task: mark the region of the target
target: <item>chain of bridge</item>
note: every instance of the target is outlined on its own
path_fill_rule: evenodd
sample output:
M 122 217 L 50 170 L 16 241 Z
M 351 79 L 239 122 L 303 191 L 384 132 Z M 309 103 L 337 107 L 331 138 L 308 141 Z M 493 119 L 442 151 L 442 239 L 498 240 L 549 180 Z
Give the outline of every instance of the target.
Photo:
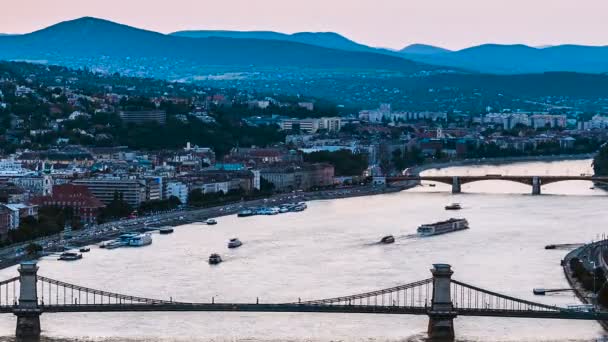
M 42 312 L 92 312 L 115 311 L 235 311 L 268 312 L 330 312 L 353 313 L 427 314 L 432 307 L 433 282 L 431 278 L 407 284 L 375 291 L 346 296 L 315 300 L 280 303 L 197 303 L 162 300 L 121 294 L 77 285 L 37 275 L 37 284 L 38 304 Z M 596 312 L 583 312 L 521 299 L 501 294 L 452 279 L 450 285 L 452 304 L 455 313 L 460 316 L 480 316 L 590 319 L 608 319 L 608 313 Z M 16 277 L 0 282 L 0 313 L 11 313 L 19 304 L 19 277 Z

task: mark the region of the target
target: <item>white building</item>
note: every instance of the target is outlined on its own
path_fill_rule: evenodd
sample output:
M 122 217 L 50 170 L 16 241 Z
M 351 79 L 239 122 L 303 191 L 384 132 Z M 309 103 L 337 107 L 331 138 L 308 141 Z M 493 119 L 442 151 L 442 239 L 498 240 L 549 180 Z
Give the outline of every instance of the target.
M 188 189 L 187 185 L 181 182 L 175 181 L 171 181 L 167 183 L 166 194 L 166 198 L 173 196 L 177 197 L 183 204 L 187 203 L 188 199 Z

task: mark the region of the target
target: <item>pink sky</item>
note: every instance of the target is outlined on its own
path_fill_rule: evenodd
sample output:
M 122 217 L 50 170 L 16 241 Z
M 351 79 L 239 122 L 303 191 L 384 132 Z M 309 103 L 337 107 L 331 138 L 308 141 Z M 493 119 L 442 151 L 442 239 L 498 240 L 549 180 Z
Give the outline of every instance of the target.
M 0 33 L 27 33 L 63 21 L 85 16 L 98 17 L 138 27 L 166 33 L 186 29 L 263 30 L 270 30 L 290 33 L 301 31 L 334 31 L 367 45 L 400 48 L 411 43 L 425 43 L 456 49 L 489 42 L 506 44 L 523 43 L 534 46 L 570 43 L 590 45 L 608 45 L 608 0 L 321 0 L 171 0 L 167 1 L 141 0 L 15 0 L 3 2 L 0 14 Z

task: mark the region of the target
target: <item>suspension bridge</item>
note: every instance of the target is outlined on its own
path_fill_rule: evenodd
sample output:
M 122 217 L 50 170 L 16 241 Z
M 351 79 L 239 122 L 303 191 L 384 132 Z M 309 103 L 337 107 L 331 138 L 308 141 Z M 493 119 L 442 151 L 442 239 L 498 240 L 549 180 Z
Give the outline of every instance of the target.
M 187 311 L 230 312 L 296 312 L 309 313 L 425 315 L 429 316 L 428 335 L 434 339 L 451 339 L 455 337 L 453 320 L 458 316 L 475 316 L 591 320 L 608 320 L 608 312 L 596 311 L 582 311 L 534 302 L 501 294 L 452 279 L 453 272 L 449 264 L 434 264 L 431 270 L 432 277 L 427 279 L 376 291 L 326 299 L 279 303 L 218 303 L 195 303 L 156 299 L 122 294 L 80 286 L 38 275 L 38 266 L 33 261 L 20 264 L 18 276 L 0 282 L 0 313 L 13 314 L 17 317 L 16 338 L 38 338 L 41 332 L 40 315 L 44 313 L 103 312 Z

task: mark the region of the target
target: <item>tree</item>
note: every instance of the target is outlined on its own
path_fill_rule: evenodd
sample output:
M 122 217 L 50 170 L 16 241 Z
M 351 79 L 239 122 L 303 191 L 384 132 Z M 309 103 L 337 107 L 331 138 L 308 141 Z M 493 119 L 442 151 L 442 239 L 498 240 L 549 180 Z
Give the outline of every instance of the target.
M 368 168 L 368 159 L 366 154 L 353 153 L 353 152 L 345 149 L 333 152 L 325 151 L 314 152 L 309 154 L 304 154 L 303 158 L 305 162 L 314 163 L 328 163 L 334 166 L 336 176 L 360 176 Z
M 594 172 L 596 176 L 608 176 L 608 144 L 605 144 L 599 151 L 598 153 L 595 157 L 593 163 Z
M 113 219 L 117 219 L 130 216 L 129 215 L 133 212 L 133 208 L 124 200 L 122 193 L 115 192 L 113 199 L 106 207 L 102 209 L 99 219 L 102 222 L 106 222 Z
M 43 251 L 43 247 L 40 245 L 35 243 L 31 243 L 26 246 L 25 250 L 28 256 L 36 257 Z

